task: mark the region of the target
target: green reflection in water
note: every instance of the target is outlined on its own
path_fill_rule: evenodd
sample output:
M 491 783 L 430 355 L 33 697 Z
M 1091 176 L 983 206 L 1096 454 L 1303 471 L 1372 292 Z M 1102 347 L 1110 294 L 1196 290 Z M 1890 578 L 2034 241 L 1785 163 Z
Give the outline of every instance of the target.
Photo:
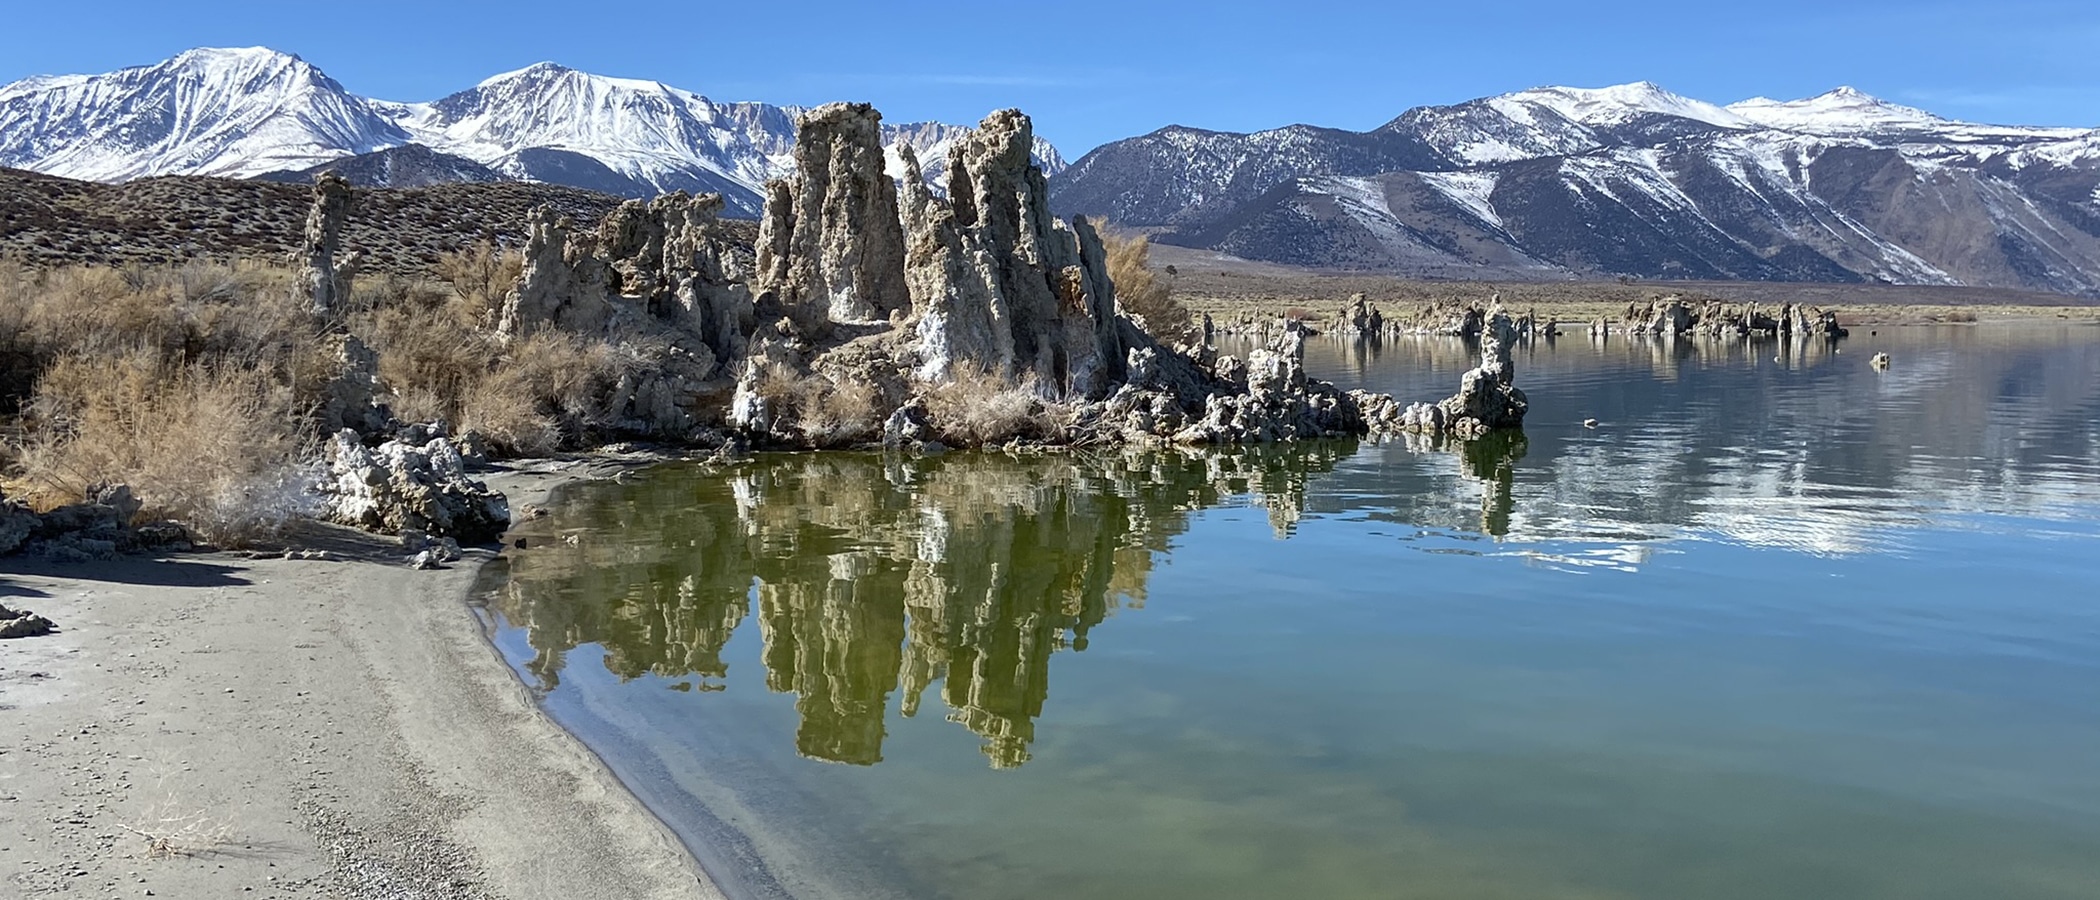
M 1525 440 L 1090 455 L 770 456 L 725 472 L 675 466 L 575 489 L 523 532 L 531 547 L 490 568 L 499 647 L 543 687 L 548 711 L 590 743 L 676 829 L 748 898 L 1329 897 L 1947 900 L 2100 897 L 2100 610 L 2091 600 L 2100 570 L 2100 357 L 2096 332 L 1975 330 L 1880 336 L 1900 365 L 1877 374 L 1853 351 L 1819 357 L 1568 341 L 1531 347 L 1522 362 L 1536 414 Z M 1443 392 L 1471 358 L 1457 343 L 1395 342 L 1360 367 L 1363 383 L 1415 397 Z
M 566 653 L 584 643 L 604 646 L 606 667 L 624 680 L 652 674 L 710 691 L 730 674 L 721 651 L 755 607 L 768 689 L 798 696 L 796 751 L 807 757 L 862 766 L 881 761 L 891 694 L 901 691 L 901 714 L 916 717 L 936 684 L 948 719 L 981 736 L 992 767 L 1024 765 L 1049 691 L 1049 658 L 1060 649 L 1085 649 L 1090 631 L 1123 606 L 1142 606 L 1152 562 L 1198 509 L 1252 502 L 1265 506 L 1278 535 L 1288 534 L 1303 509 L 1306 480 L 1356 451 L 1353 442 L 1290 447 L 1030 456 L 959 454 L 928 458 L 851 454 L 771 455 L 715 478 L 657 478 L 587 491 L 564 508 L 562 517 L 519 530 L 532 549 L 518 555 L 491 606 L 528 632 L 536 655 L 523 666 L 547 690 L 558 685 Z M 1485 529 L 1507 529 L 1511 462 L 1524 448 L 1517 436 L 1465 446 L 1465 461 L 1477 476 L 1499 487 L 1484 500 Z

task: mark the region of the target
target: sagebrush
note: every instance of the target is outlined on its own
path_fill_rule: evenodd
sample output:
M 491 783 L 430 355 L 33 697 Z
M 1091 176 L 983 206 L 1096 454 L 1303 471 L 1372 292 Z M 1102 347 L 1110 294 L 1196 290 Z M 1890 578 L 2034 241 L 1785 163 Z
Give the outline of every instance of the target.
M 0 423 L 0 459 L 8 492 L 44 508 L 80 500 L 95 483 L 127 483 L 144 504 L 143 517 L 181 520 L 207 541 L 232 545 L 262 539 L 305 512 L 312 499 L 305 492 L 322 438 L 316 416 L 342 363 L 330 348 L 347 333 L 376 351 L 384 402 L 398 419 L 477 429 L 501 454 L 540 455 L 583 443 L 615 419 L 616 387 L 647 349 L 549 331 L 505 341 L 489 327 L 520 265 L 517 255 L 484 243 L 447 256 L 437 265 L 444 281 L 387 276 L 359 280 L 347 304 L 322 320 L 295 298 L 290 268 L 255 263 L 38 269 L 0 259 Z

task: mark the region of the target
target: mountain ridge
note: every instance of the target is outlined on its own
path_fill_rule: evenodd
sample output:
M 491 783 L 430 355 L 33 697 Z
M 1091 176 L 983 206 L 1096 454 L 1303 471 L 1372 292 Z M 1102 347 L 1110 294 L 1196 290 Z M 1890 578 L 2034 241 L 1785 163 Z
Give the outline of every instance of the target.
M 171 174 L 282 179 L 341 164 L 371 179 L 395 170 L 399 147 L 422 146 L 421 163 L 437 156 L 465 159 L 474 166 L 411 167 L 419 177 L 492 171 L 506 178 L 566 185 L 635 197 L 681 190 L 722 192 L 732 211 L 756 215 L 765 180 L 788 173 L 798 107 L 751 102 L 725 103 L 659 82 L 597 75 L 547 61 L 491 76 L 471 87 L 428 102 L 387 101 L 356 95 L 299 56 L 262 47 L 192 49 L 162 62 L 95 75 L 34 76 L 0 87 L 0 165 L 67 177 L 107 181 Z M 934 121 L 884 125 L 892 147 L 907 143 L 922 154 L 943 149 L 963 127 Z M 1035 156 L 1048 173 L 1064 165 L 1055 148 L 1038 138 Z M 926 173 L 937 187 L 944 185 L 944 164 Z
M 1050 182 L 1060 212 L 1089 214 L 1153 232 L 1165 243 L 1298 266 L 1408 274 L 1480 268 L 1540 276 L 1849 281 L 1997 286 L 2100 296 L 2100 130 L 1972 124 L 1953 120 L 1842 88 L 1793 102 L 1754 98 L 1721 107 L 1639 82 L 1603 88 L 1538 88 L 1442 106 L 1417 107 L 1365 132 L 1300 125 L 1243 134 L 1172 126 L 1094 149 Z

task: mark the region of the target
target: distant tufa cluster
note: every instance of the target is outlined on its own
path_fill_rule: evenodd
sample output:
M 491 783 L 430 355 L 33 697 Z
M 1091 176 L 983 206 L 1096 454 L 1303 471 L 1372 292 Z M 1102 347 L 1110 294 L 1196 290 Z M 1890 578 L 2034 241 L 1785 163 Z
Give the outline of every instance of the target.
M 1625 334 L 1654 336 L 1668 340 L 1686 336 L 1717 338 L 1774 338 L 1794 340 L 1823 339 L 1832 341 L 1846 337 L 1849 331 L 1838 324 L 1836 313 L 1802 304 L 1785 303 L 1775 308 L 1762 308 L 1756 303 L 1738 306 L 1714 300 L 1691 304 L 1675 296 L 1652 299 L 1647 304 L 1629 304 L 1617 330 L 1601 319 L 1592 323 L 1589 330 L 1593 336 L 1604 336 L 1615 330 Z

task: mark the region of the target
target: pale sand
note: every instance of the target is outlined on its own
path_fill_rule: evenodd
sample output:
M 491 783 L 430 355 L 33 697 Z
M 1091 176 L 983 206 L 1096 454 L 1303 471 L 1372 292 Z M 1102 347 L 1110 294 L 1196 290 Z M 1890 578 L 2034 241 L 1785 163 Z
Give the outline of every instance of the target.
M 442 571 L 411 571 L 388 543 L 335 530 L 310 535 L 350 561 L 251 560 L 226 553 L 69 566 L 0 559 L 0 604 L 31 609 L 59 622 L 60 634 L 0 642 L 0 897 L 69 896 L 435 898 L 704 898 L 722 896 L 680 844 L 581 743 L 548 719 L 487 640 L 465 600 L 485 550 Z M 490 478 L 521 509 L 570 475 L 544 469 Z M 173 856 L 149 859 L 147 838 L 130 829 L 170 836 Z

